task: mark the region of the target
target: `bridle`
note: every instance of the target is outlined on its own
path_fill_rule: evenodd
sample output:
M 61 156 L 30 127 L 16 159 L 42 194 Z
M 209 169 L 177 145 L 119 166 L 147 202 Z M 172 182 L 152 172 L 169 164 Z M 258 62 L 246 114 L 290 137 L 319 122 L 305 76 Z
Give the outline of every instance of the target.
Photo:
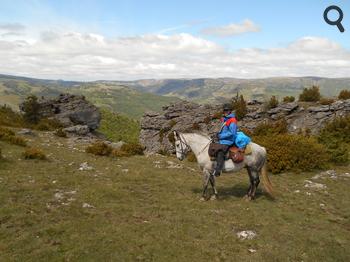
M 180 149 L 181 151 L 179 152 L 176 146 L 176 149 L 175 147 L 176 153 L 181 153 L 181 155 L 185 155 L 190 151 L 190 147 L 187 143 L 184 137 L 180 136 L 182 135 L 176 131 L 176 133 L 180 143 Z

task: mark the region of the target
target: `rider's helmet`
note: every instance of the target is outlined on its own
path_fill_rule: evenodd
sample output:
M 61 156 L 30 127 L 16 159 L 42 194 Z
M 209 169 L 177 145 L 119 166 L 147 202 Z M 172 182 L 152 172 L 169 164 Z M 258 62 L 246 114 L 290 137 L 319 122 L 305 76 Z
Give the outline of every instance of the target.
M 232 104 L 228 103 L 225 103 L 223 106 L 223 111 L 226 112 L 231 112 L 233 109 Z

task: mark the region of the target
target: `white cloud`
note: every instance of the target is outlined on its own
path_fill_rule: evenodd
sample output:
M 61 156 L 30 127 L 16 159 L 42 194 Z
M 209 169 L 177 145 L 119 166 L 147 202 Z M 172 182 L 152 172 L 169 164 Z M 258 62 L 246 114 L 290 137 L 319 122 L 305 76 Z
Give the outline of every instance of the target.
M 303 76 L 308 75 L 330 77 L 348 77 L 350 73 L 350 51 L 329 39 L 309 36 L 297 40 L 284 47 L 267 49 L 249 48 L 231 51 L 214 42 L 185 33 L 172 35 L 154 34 L 130 37 L 110 38 L 95 34 L 88 34 L 76 32 L 46 31 L 35 37 L 10 39 L 0 36 L 0 73 L 20 75 L 43 78 L 75 80 L 95 80 L 99 79 L 114 80 L 125 80 L 147 78 L 176 78 L 221 77 L 258 78 L 276 76 Z
M 202 30 L 201 32 L 206 35 L 210 35 L 220 37 L 228 37 L 240 34 L 251 32 L 259 32 L 261 28 L 252 21 L 248 19 L 246 19 L 242 22 L 237 24 L 233 23 L 227 25 L 215 27 L 209 27 Z

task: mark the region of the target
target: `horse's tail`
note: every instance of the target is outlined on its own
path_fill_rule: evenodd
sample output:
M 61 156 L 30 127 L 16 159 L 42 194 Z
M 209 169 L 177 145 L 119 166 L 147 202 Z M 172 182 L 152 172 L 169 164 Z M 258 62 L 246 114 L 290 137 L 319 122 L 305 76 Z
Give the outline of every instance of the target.
M 272 185 L 270 180 L 268 176 L 267 169 L 267 167 L 266 160 L 261 170 L 261 175 L 263 184 L 265 189 L 269 195 L 273 198 L 274 198 L 274 195 Z

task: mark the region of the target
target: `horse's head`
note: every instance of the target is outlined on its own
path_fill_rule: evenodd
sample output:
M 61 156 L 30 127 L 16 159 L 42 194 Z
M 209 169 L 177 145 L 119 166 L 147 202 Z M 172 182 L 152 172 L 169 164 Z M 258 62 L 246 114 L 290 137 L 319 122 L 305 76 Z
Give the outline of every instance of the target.
M 188 144 L 186 142 L 184 136 L 180 133 L 176 131 L 174 131 L 175 145 L 176 154 L 177 158 L 181 161 L 185 158 L 187 154 L 190 150 L 190 148 Z

